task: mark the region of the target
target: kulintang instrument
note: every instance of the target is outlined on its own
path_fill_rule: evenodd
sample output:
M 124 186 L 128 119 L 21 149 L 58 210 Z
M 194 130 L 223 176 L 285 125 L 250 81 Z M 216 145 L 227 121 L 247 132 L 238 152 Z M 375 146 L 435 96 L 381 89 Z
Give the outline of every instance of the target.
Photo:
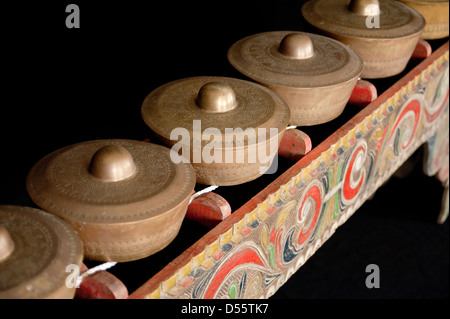
M 141 141 L 112 139 L 88 141 L 65 147 L 46 156 L 34 165 L 27 176 L 27 190 L 32 200 L 39 206 L 49 212 L 59 216 L 68 221 L 78 233 L 84 244 L 85 258 L 94 260 L 123 262 L 140 259 L 151 255 L 167 246 L 177 236 L 196 182 L 194 170 L 190 164 L 183 163 L 175 164 L 171 159 L 171 150 L 165 147 Z

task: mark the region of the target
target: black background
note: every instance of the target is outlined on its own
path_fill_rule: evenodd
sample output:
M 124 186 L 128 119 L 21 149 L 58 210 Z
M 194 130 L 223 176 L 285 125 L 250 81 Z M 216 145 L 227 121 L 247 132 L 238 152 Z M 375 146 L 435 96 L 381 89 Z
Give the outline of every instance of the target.
M 1 153 L 0 204 L 34 205 L 26 194 L 25 179 L 29 170 L 40 158 L 61 147 L 86 140 L 109 138 L 145 139 L 148 134 L 140 115 L 141 104 L 147 94 L 158 86 L 180 78 L 202 75 L 244 77 L 235 71 L 227 61 L 226 53 L 231 44 L 245 36 L 260 32 L 278 30 L 310 31 L 299 12 L 303 1 L 230 1 L 224 2 L 202 1 L 159 2 L 91 1 L 23 1 L 12 4 L 2 4 L 1 11 L 2 90 L 0 114 Z M 423 150 L 419 149 L 412 158 L 413 169 L 409 175 L 401 179 L 394 177 L 357 211 L 275 295 L 273 299 L 388 298 L 449 299 L 449 222 L 439 226 L 435 222 L 439 211 L 443 188 L 436 179 L 422 175 Z M 186 220 L 177 239 L 165 250 L 145 260 L 116 266 L 111 271 L 126 283 L 131 293 L 160 269 L 197 240 L 207 230 Z M 264 176 L 258 180 L 236 188 L 219 188 L 218 192 L 228 199 L 233 209 L 237 209 L 276 176 Z M 329 124 L 304 129 L 316 145 L 357 112 L 355 108 L 348 107 L 342 116 Z M 69 29 L 65 27 L 66 7 L 71 2 L 80 6 L 81 29 Z M 365 287 L 366 266 L 373 263 L 381 268 L 381 286 L 378 290 Z M 380 93 L 398 78 L 375 81 Z M 293 164 L 280 159 L 280 170 Z M 434 49 L 447 40 L 432 42 Z

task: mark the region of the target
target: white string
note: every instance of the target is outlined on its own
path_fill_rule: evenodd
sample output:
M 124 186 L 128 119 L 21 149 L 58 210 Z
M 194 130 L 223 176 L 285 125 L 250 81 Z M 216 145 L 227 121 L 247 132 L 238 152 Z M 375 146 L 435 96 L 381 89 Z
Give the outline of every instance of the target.
M 220 186 L 210 186 L 206 188 L 193 194 L 190 199 L 189 204 L 197 197 L 201 195 L 212 191 L 218 188 Z
M 297 128 L 298 127 L 294 125 L 292 126 L 287 126 L 286 130 L 293 129 Z
M 84 278 L 88 276 L 92 275 L 97 272 L 106 270 L 116 265 L 118 263 L 116 262 L 107 262 L 105 263 L 104 263 L 89 269 L 85 272 L 78 276 L 76 283 L 76 287 L 80 287 L 79 286 Z

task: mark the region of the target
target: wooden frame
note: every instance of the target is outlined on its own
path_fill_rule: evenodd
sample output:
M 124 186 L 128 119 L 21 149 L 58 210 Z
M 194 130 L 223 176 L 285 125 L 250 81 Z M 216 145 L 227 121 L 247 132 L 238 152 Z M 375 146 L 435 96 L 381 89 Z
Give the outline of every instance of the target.
M 448 192 L 449 106 L 448 100 L 449 62 L 448 42 L 440 48 L 361 111 L 258 194 L 210 231 L 193 245 L 129 296 L 133 298 L 268 298 L 296 272 L 332 234 L 403 164 L 416 149 L 426 142 L 425 174 L 436 176 L 443 183 L 444 189 L 442 210 L 437 221 L 443 223 L 448 216 L 449 198 Z

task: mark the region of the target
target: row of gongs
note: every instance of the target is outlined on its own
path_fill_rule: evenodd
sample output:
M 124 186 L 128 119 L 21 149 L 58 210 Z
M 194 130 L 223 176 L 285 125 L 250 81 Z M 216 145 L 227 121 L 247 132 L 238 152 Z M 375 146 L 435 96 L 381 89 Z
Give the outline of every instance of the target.
M 95 140 L 68 146 L 49 154 L 33 166 L 26 180 L 27 190 L 31 198 L 42 210 L 26 207 L 0 206 L 0 298 L 73 297 L 74 289 L 67 287 L 65 267 L 70 264 L 80 265 L 83 257 L 95 260 L 124 262 L 144 258 L 166 247 L 177 235 L 196 183 L 211 185 L 236 185 L 255 179 L 269 169 L 268 162 L 248 162 L 251 146 L 265 149 L 273 139 L 278 146 L 288 124 L 300 126 L 321 124 L 335 118 L 343 111 L 358 77 L 379 78 L 401 73 L 425 27 L 425 20 L 418 12 L 396 1 L 384 0 L 313 0 L 304 5 L 302 12 L 306 20 L 326 35 L 285 31 L 269 32 L 253 35 L 238 41 L 228 51 L 229 62 L 243 74 L 256 82 L 224 77 L 197 77 L 178 80 L 159 87 L 149 94 L 142 104 L 142 116 L 146 124 L 165 146 L 130 140 Z M 225 144 L 222 134 L 226 128 L 242 128 L 234 133 L 234 141 L 218 150 L 224 154 L 232 149 L 234 156 L 243 155 L 244 163 L 209 163 L 202 160 L 195 164 L 192 158 L 210 144 L 212 139 L 194 134 L 194 120 L 200 120 L 203 128 L 215 127 L 219 133 L 216 140 Z M 182 127 L 189 135 L 183 146 L 188 146 L 190 161 L 175 163 L 173 131 Z M 245 132 L 249 128 L 278 129 L 275 136 L 264 135 L 261 139 L 249 139 Z M 367 17 L 379 14 L 380 28 L 367 29 Z M 449 1 L 431 1 L 448 5 Z

